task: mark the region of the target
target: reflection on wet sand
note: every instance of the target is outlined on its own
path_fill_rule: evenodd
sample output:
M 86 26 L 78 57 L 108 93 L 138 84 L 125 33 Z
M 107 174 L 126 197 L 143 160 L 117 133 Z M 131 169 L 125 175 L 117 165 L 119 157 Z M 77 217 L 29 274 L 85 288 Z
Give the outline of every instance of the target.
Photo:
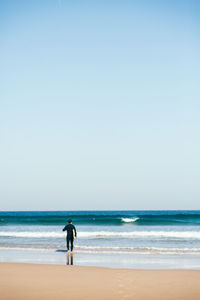
M 69 265 L 73 265 L 73 254 L 68 254 L 67 252 L 67 260 L 66 264 Z

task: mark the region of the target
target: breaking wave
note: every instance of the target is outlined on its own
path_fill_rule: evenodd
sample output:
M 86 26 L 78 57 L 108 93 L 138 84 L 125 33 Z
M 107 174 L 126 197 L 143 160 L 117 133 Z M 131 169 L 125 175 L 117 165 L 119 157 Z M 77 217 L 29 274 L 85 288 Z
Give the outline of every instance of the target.
M 121 218 L 122 222 L 128 223 L 135 222 L 140 219 L 138 218 L 140 217 L 136 217 L 132 218 Z
M 78 232 L 78 238 L 153 238 L 165 238 L 196 239 L 200 239 L 200 231 L 185 231 L 181 232 L 177 231 L 139 231 L 123 232 L 101 231 L 96 231 L 92 232 Z M 52 231 L 53 232 L 28 232 L 24 231 L 24 232 L 3 231 L 1 232 L 0 233 L 0 237 L 10 237 L 43 238 L 63 238 L 65 235 L 65 233 Z

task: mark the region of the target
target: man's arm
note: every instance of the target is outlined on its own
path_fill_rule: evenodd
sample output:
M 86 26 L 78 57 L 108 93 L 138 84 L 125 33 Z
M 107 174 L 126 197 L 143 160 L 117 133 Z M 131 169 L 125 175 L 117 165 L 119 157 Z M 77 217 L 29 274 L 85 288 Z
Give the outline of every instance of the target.
M 63 229 L 63 231 L 66 231 L 67 229 L 66 230 L 67 224 Z
M 77 237 L 77 234 L 75 226 L 73 224 L 73 228 L 75 232 L 75 237 Z

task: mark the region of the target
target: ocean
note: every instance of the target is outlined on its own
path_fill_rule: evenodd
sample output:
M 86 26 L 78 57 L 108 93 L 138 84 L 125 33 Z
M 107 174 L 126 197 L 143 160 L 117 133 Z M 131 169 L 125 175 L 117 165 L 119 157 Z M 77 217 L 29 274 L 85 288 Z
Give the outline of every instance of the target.
M 0 261 L 42 263 L 49 263 L 62 264 L 66 263 L 66 233 L 61 231 L 67 223 L 68 219 L 72 219 L 77 231 L 77 237 L 74 251 L 73 264 L 80 265 L 87 265 L 130 268 L 181 268 L 200 269 L 200 211 L 26 211 L 22 212 L 0 212 Z

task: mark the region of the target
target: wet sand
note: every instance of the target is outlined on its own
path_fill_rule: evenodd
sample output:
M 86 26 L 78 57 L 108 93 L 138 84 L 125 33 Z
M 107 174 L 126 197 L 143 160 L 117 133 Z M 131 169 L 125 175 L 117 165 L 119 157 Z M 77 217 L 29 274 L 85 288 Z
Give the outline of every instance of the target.
M 19 263 L 0 263 L 0 299 L 9 300 L 41 299 L 45 300 L 66 299 L 75 299 L 79 300 L 83 299 L 87 300 L 91 299 L 116 300 L 130 299 L 145 300 L 182 300 L 186 299 L 191 300 L 200 300 L 200 270 L 145 270 L 123 269 L 115 269 L 99 267 L 86 267 L 66 265 L 43 265 Z

